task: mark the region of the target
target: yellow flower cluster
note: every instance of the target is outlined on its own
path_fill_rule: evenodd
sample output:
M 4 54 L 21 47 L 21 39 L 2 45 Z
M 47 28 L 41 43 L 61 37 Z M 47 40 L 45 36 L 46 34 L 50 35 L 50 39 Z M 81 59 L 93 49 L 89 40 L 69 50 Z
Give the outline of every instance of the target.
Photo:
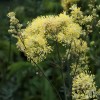
M 14 12 L 10 12 L 10 14 L 9 12 L 7 16 L 10 18 L 10 29 L 8 31 L 9 33 L 16 34 L 19 32 L 21 32 L 22 24 L 20 24 L 18 19 L 15 17 L 15 13 Z
M 79 74 L 79 73 L 83 73 L 88 70 L 89 70 L 89 66 L 87 65 L 86 64 L 86 63 L 80 61 L 82 60 L 79 60 L 78 63 L 72 63 L 71 68 L 71 74 L 73 77 Z
M 92 15 L 94 19 L 98 17 L 99 17 L 98 13 L 97 13 L 100 8 L 100 5 L 98 5 L 97 0 L 90 0 L 88 5 L 89 9 L 88 12 L 89 10 Z M 96 4 L 96 5 L 95 6 L 95 4 Z
M 28 45 L 26 42 L 27 39 L 27 41 L 31 41 L 30 36 L 31 38 L 33 37 L 34 42 L 36 39 L 34 38 L 37 38 L 38 43 L 40 41 L 41 41 L 40 37 L 41 38 L 45 40 L 45 41 L 49 39 L 49 40 L 56 41 L 66 47 L 67 45 L 71 43 L 71 41 L 73 41 L 75 41 L 77 43 L 76 46 L 76 48 L 73 44 L 73 42 L 72 43 L 73 48 L 72 49 L 73 52 L 77 47 L 77 50 L 80 50 L 80 52 L 85 51 L 86 47 L 87 49 L 87 44 L 85 43 L 86 42 L 80 43 L 80 39 L 79 38 L 82 32 L 82 29 L 80 25 L 74 22 L 72 18 L 69 16 L 64 14 L 60 14 L 57 16 L 44 16 L 46 17 L 42 16 L 37 18 L 32 21 L 31 24 L 30 23 L 23 32 L 24 38 L 26 38 L 25 40 L 25 44 Z M 44 45 L 44 41 L 42 40 L 42 42 L 40 42 L 41 47 L 42 46 L 46 46 L 46 48 L 49 46 Z M 83 48 L 80 47 L 81 43 L 82 44 L 82 46 Z M 29 43 L 31 42 L 27 42 Z M 48 50 L 47 48 L 46 50 Z M 33 55 L 32 53 L 31 55 Z M 29 46 L 28 47 L 29 49 Z
M 17 47 L 26 54 L 26 55 L 28 59 L 28 60 L 32 60 L 33 62 L 34 64 L 34 62 L 37 63 L 41 62 L 42 60 L 46 58 L 47 54 L 48 54 L 52 51 L 51 46 L 48 45 L 50 44 L 48 44 L 46 39 L 45 39 L 43 35 L 39 34 L 35 35 L 37 34 L 30 35 L 29 33 L 29 37 L 28 35 L 26 38 L 24 34 L 24 39 L 23 40 L 25 41 L 23 41 L 25 45 L 24 45 L 23 45 L 21 41 L 20 42 L 20 38 L 19 41 L 17 43 Z M 24 46 L 25 46 L 25 50 L 24 47 Z
M 87 67 L 88 61 L 88 56 L 87 58 L 86 54 L 89 49 L 86 42 L 80 39 L 75 39 L 77 40 L 72 41 L 71 46 L 71 57 L 73 54 L 74 59 L 75 58 L 72 64 L 71 65 L 71 74 L 74 75 L 81 73 L 79 72 L 85 72 L 83 71 L 88 70 L 88 65 Z
M 72 18 L 77 23 L 82 26 L 85 25 L 86 28 L 85 28 L 85 31 L 84 31 L 86 35 L 86 32 L 88 33 L 91 33 L 92 32 L 92 21 L 93 21 L 93 14 L 87 16 L 87 15 L 83 15 L 83 13 L 79 7 L 77 7 L 77 5 L 75 4 L 70 8 L 71 9 L 71 14 L 70 14 L 70 17 L 72 17 Z M 85 32 L 85 31 L 87 31 Z
M 18 19 L 15 17 L 15 13 L 13 12 L 11 12 L 7 15 L 10 19 L 10 29 L 7 31 L 10 33 L 14 34 L 14 35 L 17 39 L 18 40 L 17 43 L 17 47 L 23 52 L 24 52 L 28 59 L 33 61 L 33 62 L 37 63 L 41 61 L 46 58 L 46 55 L 52 51 L 51 46 L 49 46 L 45 37 L 44 38 L 44 34 L 38 34 L 38 30 L 37 30 L 35 30 L 36 28 L 34 27 L 37 27 L 37 29 L 39 28 L 39 23 L 35 22 L 38 24 L 38 26 L 34 25 L 33 26 L 29 26 L 24 30 L 22 29 L 22 25 L 20 24 Z
M 51 52 L 52 50 L 51 46 L 50 45 L 48 40 L 56 41 L 66 47 L 68 45 L 71 43 L 72 47 L 71 49 L 73 53 L 78 53 L 78 51 L 81 52 L 85 52 L 87 48 L 87 46 L 86 42 L 79 39 L 81 34 L 82 34 L 82 30 L 81 26 L 77 23 L 74 22 L 73 18 L 65 14 L 60 14 L 57 16 L 52 16 L 54 15 L 48 16 L 42 16 L 35 19 L 30 23 L 29 23 L 27 27 L 22 31 L 18 20 L 15 18 L 15 14 L 11 12 L 11 13 L 8 14 L 8 16 L 10 19 L 10 23 L 13 28 L 14 26 L 14 30 L 18 33 L 17 40 L 18 38 L 17 47 L 27 55 L 28 59 L 33 59 L 36 63 L 40 62 L 44 59 L 46 58 L 47 54 Z M 12 30 L 11 28 L 10 30 Z M 15 20 L 12 20 L 13 19 Z M 15 28 L 16 27 L 18 28 Z M 67 53 L 67 50 L 66 51 Z
M 99 19 L 96 26 L 99 27 L 100 27 L 100 21 Z
M 93 20 L 93 16 L 92 15 L 86 16 L 83 15 L 83 13 L 79 7 L 78 8 L 76 4 L 75 4 L 70 8 L 71 10 L 71 16 L 74 20 L 76 22 L 80 24 L 81 25 L 83 25 L 89 23 Z
M 58 41 L 62 43 L 66 43 L 64 44 L 69 43 L 73 40 L 74 42 L 74 40 L 79 38 L 81 33 L 82 33 L 82 30 L 80 26 L 78 26 L 80 25 L 72 22 L 71 23 L 67 25 L 67 28 L 66 26 L 62 28 L 62 29 L 57 36 Z
M 71 50 L 74 54 L 74 52 L 78 54 L 81 52 L 85 53 L 88 49 L 87 44 L 86 42 L 81 39 L 76 39 L 72 41 L 71 46 Z
M 94 76 L 93 75 L 89 75 L 86 73 L 80 73 L 80 74 L 75 77 L 74 76 L 72 87 L 72 96 L 73 100 L 88 100 L 92 99 L 93 100 L 97 100 L 97 97 L 96 90 L 97 92 L 94 80 Z

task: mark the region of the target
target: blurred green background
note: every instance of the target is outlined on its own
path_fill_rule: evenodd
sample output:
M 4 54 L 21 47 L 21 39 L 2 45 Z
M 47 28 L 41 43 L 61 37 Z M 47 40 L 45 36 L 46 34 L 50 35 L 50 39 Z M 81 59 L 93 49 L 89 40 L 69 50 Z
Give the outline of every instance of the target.
M 24 26 L 26 26 L 27 22 L 30 21 L 38 16 L 43 15 L 58 14 L 63 11 L 63 9 L 61 5 L 61 1 L 59 0 L 0 0 L 0 100 L 58 100 L 53 90 L 47 80 L 44 78 L 39 74 L 37 74 L 35 70 L 38 70 L 28 62 L 27 63 L 27 59 L 22 52 L 19 52 L 15 45 L 16 41 L 14 38 L 13 39 L 9 33 L 8 35 L 9 24 L 9 20 L 6 15 L 7 15 L 8 12 L 12 11 L 16 12 L 17 17 Z M 90 62 L 91 68 L 89 69 L 93 72 L 92 73 L 96 75 L 96 83 L 99 89 L 100 87 L 100 34 L 97 33 L 100 31 L 100 30 L 95 30 L 94 28 L 94 31 L 92 35 L 90 37 L 90 41 L 95 41 L 95 45 L 91 45 L 90 52 Z M 47 66 L 43 64 L 40 65 L 43 66 L 45 73 L 58 90 L 61 96 L 63 97 L 63 91 L 62 87 L 61 78 L 59 74 L 59 71 L 55 71 L 54 66 L 52 63 L 53 62 L 48 62 L 50 67 L 47 68 Z M 83 10 L 84 12 L 87 8 L 87 0 L 81 0 L 79 3 Z M 97 3 L 100 4 L 100 1 L 98 0 Z M 97 13 L 100 14 L 100 12 Z

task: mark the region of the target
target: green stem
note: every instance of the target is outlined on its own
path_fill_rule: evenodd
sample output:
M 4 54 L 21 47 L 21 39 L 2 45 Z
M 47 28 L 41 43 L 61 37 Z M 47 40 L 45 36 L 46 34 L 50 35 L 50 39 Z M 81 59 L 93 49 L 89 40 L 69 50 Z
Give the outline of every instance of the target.
M 11 39 L 11 35 L 10 37 L 9 46 L 9 50 L 8 61 L 8 65 L 10 63 L 11 59 L 11 52 L 12 50 L 11 45 L 12 47 Z
M 71 51 L 71 45 L 72 41 L 71 39 L 68 50 L 65 61 L 67 61 L 67 74 L 69 75 L 67 75 L 69 82 L 69 91 L 68 95 L 66 94 L 68 96 L 71 98 L 72 89 L 72 78 L 70 74 L 71 70 L 70 69 L 70 64 L 69 66 L 70 61 L 68 57 Z M 71 99 L 71 100 L 72 100 L 73 99 Z
M 59 93 L 55 87 L 49 80 L 40 66 L 33 61 L 33 62 L 38 68 L 41 73 L 42 71 L 42 75 L 46 78 L 44 79 L 48 79 L 47 80 L 50 84 L 53 89 L 54 89 L 56 93 L 59 98 L 59 100 L 62 100 L 62 98 L 61 98 Z
M 56 47 L 59 60 L 59 61 L 61 64 L 60 68 L 61 66 L 60 70 L 63 82 L 64 90 L 64 94 L 65 100 L 67 100 L 67 95 L 66 86 L 65 79 L 63 73 L 63 65 L 59 51 L 59 48 L 57 40 L 56 42 Z

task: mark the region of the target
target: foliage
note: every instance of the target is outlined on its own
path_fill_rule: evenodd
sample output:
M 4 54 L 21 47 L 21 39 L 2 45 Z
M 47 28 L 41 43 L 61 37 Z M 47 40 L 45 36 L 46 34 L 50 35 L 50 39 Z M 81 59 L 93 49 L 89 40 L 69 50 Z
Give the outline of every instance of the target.
M 9 76 L 7 76 L 7 80 L 8 82 L 4 84 L 3 85 L 1 88 L 0 95 L 0 99 L 5 100 L 28 100 L 26 99 L 30 100 L 34 99 L 37 100 L 55 100 L 55 98 L 56 98 L 52 89 L 50 86 L 50 85 L 46 79 L 41 76 L 37 75 L 34 70 L 32 65 L 30 63 L 26 62 L 18 62 L 20 63 L 15 63 L 9 66 L 9 70 L 10 70 Z M 47 75 L 49 74 L 46 71 Z M 42 99 L 41 98 L 42 96 Z

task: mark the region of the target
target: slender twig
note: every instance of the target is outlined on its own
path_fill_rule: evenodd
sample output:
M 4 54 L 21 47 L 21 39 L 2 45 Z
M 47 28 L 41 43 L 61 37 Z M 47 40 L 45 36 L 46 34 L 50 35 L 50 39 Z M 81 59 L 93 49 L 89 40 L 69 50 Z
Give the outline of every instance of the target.
M 72 90 L 72 78 L 70 73 L 71 71 L 70 65 L 69 65 L 71 60 L 69 60 L 71 57 L 71 55 L 69 59 L 69 55 L 71 52 L 71 48 L 73 39 L 72 41 L 71 39 L 69 46 L 68 47 L 68 51 L 66 56 L 67 66 L 67 71 L 68 75 L 67 76 L 69 79 L 69 92 L 68 96 L 72 97 L 71 96 Z M 71 97 L 71 99 L 72 99 L 72 98 Z
M 79 55 L 77 59 L 76 60 L 76 64 L 74 73 L 73 78 L 76 74 L 76 70 L 77 71 L 78 64 L 80 53 L 79 54 Z M 76 44 L 74 40 L 75 50 L 75 52 L 77 52 L 76 49 Z
M 10 35 L 9 44 L 9 52 L 8 59 L 8 63 L 10 63 L 11 59 L 11 53 L 12 49 L 11 46 L 12 48 L 11 37 Z
M 69 45 L 68 52 L 66 56 L 67 66 L 68 73 L 69 83 L 69 96 L 71 97 L 72 89 L 72 78 L 70 74 L 71 70 L 69 63 L 70 63 L 69 57 L 68 57 L 71 51 L 71 45 L 72 47 L 71 43 L 72 45 L 72 40 L 71 40 Z M 70 57 L 71 59 L 71 56 Z M 72 99 L 73 98 L 71 98 L 71 99 Z
M 50 84 L 52 88 L 54 88 L 55 91 L 60 100 L 62 100 L 59 93 L 55 87 L 49 80 L 40 66 L 32 60 L 34 64 L 38 67 L 39 71 L 43 73 L 42 74 L 47 80 Z
M 65 79 L 63 73 L 63 65 L 59 51 L 59 48 L 57 40 L 56 42 L 56 46 L 58 57 L 60 64 L 61 62 L 61 66 L 60 70 L 63 82 L 64 88 L 64 92 L 65 100 L 67 100 L 67 95 L 66 86 Z
M 10 61 L 11 61 L 11 57 L 12 45 L 12 38 L 10 34 L 9 43 L 9 49 L 8 53 L 9 51 L 8 58 L 8 66 Z M 8 6 L 8 11 L 10 11 L 10 6 Z M 9 1 L 11 4 L 11 0 Z

